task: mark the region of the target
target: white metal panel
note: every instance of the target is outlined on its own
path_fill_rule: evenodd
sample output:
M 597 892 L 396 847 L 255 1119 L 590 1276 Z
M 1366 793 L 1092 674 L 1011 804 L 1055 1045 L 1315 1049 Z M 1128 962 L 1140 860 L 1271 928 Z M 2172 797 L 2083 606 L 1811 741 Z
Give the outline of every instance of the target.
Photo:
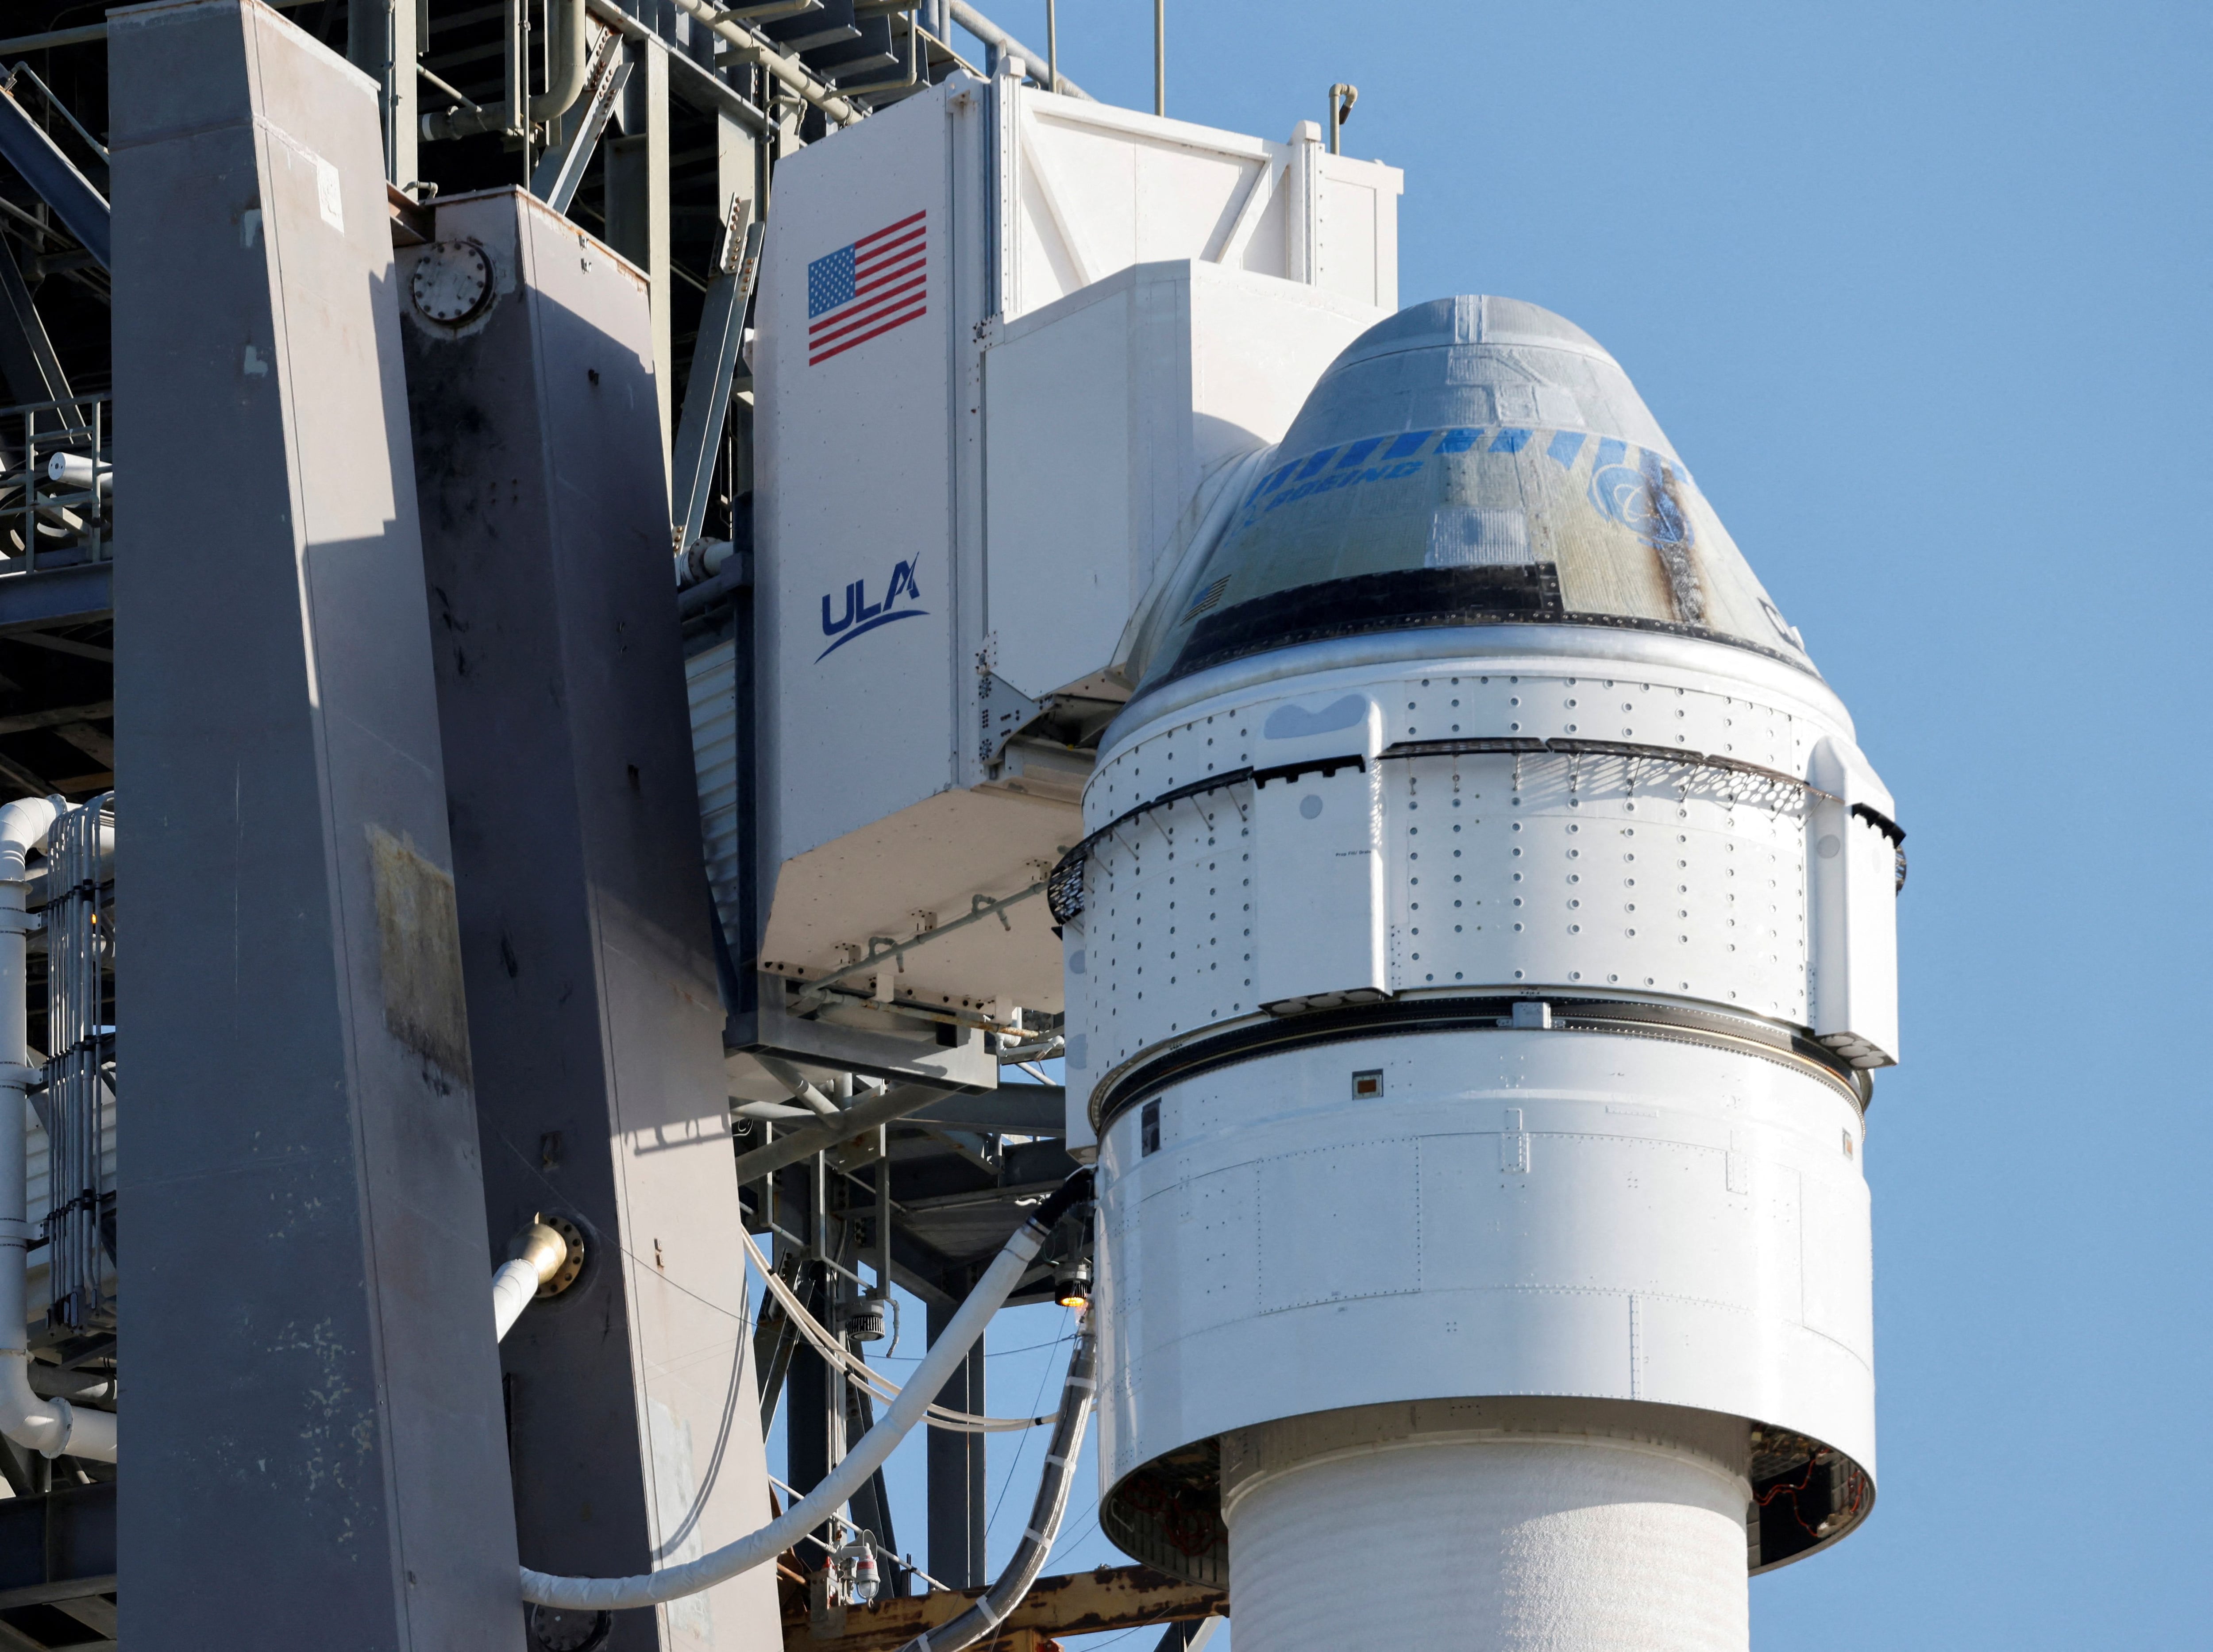
M 1091 978 L 1084 1004 L 1089 1024 L 1070 1021 L 1070 1033 L 1085 1039 L 1086 1070 L 1070 1082 L 1092 1084 L 1137 1052 L 1198 1026 L 1247 1013 L 1253 1008 L 1253 887 L 1250 875 L 1251 787 L 1230 787 L 1157 810 L 1094 846 L 1088 881 L 1086 965 Z
M 1347 1041 L 1250 1061 L 1169 1087 L 1160 1095 L 1161 1149 L 1143 1154 L 1136 1112 L 1117 1118 L 1100 1144 L 1101 1197 L 1108 1210 L 1138 1213 L 1106 1227 L 1099 1303 L 1106 1350 L 1101 1460 L 1126 1466 L 1235 1426 L 1352 1405 L 1428 1398 L 1543 1393 L 1642 1399 L 1746 1417 L 1811 1434 L 1873 1469 L 1873 1384 L 1863 1328 L 1869 1262 L 1856 1107 L 1838 1085 L 1788 1064 L 1704 1047 L 1578 1032 L 1500 1030 Z M 1155 1196 L 1245 1166 L 1258 1173 L 1259 1214 L 1244 1244 L 1259 1255 L 1263 1288 L 1250 1315 L 1201 1329 L 1195 1298 L 1210 1277 L 1239 1277 L 1245 1260 L 1217 1247 L 1203 1271 L 1188 1248 L 1144 1249 Z M 1309 1289 L 1303 1303 L 1274 1300 L 1277 1238 L 1305 1219 L 1297 1266 L 1309 1278 L 1396 1286 L 1393 1295 Z M 1531 1138 L 1526 1174 L 1501 1170 L 1496 1145 L 1514 1110 Z M 1141 1291 L 1148 1327 L 1141 1345 L 1119 1322 L 1121 1292 Z M 1808 1274 L 1804 1303 L 1781 1284 L 1802 1256 L 1828 1258 L 1829 1275 Z M 1382 1074 L 1382 1095 L 1356 1099 L 1350 1079 L 1360 1070 Z M 1793 1184 L 1820 1190 L 1794 1210 Z M 1284 1173 L 1290 1163 L 1315 1167 L 1308 1180 Z
M 955 249 L 976 232 L 955 218 L 948 153 L 951 86 L 892 108 L 831 141 L 805 147 L 779 168 L 776 233 L 769 241 L 757 311 L 760 420 L 757 495 L 767 754 L 764 801 L 775 863 L 818 846 L 954 783 L 957 710 L 967 684 L 960 667 L 951 549 L 953 268 Z M 870 331 L 866 326 L 810 350 L 810 266 L 918 214 L 925 234 L 923 314 L 832 354 Z
M 1219 258 L 1237 225 L 1241 208 L 1265 181 L 1270 161 L 1281 149 L 1257 138 L 1023 88 L 1014 99 L 1019 174 L 1012 266 L 1003 277 L 1003 313 L 1009 320 L 1137 263 L 1160 259 Z
M 1406 1187 L 1416 1181 L 1417 1142 L 1403 1137 L 1274 1155 L 1259 1163 L 1259 1196 L 1252 1225 L 1239 1246 L 1259 1257 L 1259 1311 L 1268 1314 L 1318 1304 L 1420 1290 L 1419 1206 L 1405 1199 L 1375 1202 L 1369 1195 L 1377 1186 Z
M 1381 163 L 1318 154 L 1314 165 L 1315 283 L 1325 291 L 1388 311 L 1398 307 L 1396 209 L 1404 174 Z
M 971 913 L 976 896 L 998 899 L 1036 883 L 1082 833 L 1079 811 L 1071 804 L 996 787 L 944 790 L 792 858 L 779 869 L 762 947 L 763 969 L 797 978 L 811 978 L 864 956 L 875 936 L 905 942 Z M 1016 1006 L 1058 1013 L 1061 1006 L 1061 947 L 1043 897 L 1033 896 L 1004 911 L 1004 920 L 973 923 L 916 948 L 888 967 L 887 986 L 899 997 L 1001 1015 Z M 867 991 L 874 977 L 855 983 Z
M 1896 806 L 1865 759 L 1849 739 L 1824 739 L 1814 749 L 1807 771 L 1811 783 L 1834 798 L 1813 810 L 1808 824 L 1812 881 L 1810 905 L 1814 938 L 1814 1029 L 1817 1036 L 1862 1067 L 1893 1064 L 1899 1053 L 1897 948 L 1897 846 L 1882 826 L 1867 817 L 1868 809 L 1889 820 Z
M 986 625 L 996 639 L 996 669 L 1003 679 L 1033 698 L 1081 680 L 1109 664 L 1129 608 L 1133 551 L 1131 440 L 1138 409 L 1132 396 L 1133 292 L 1127 277 L 1086 291 L 1057 311 L 1051 326 L 1029 329 L 986 352 Z M 1189 408 L 1172 397 L 1147 411 L 1170 421 L 1187 423 Z
M 1253 994 L 1262 1006 L 1328 993 L 1383 991 L 1388 984 L 1381 771 L 1354 762 L 1331 773 L 1313 772 L 1257 788 L 1253 801 Z
M 1108 668 L 1129 616 L 1155 580 L 1161 561 L 1179 552 L 1199 527 L 1201 483 L 1222 462 L 1278 440 L 1329 361 L 1383 312 L 1291 283 L 1187 259 L 1134 265 L 1013 322 L 986 353 L 986 623 L 999 676 L 1035 698 Z
M 1380 753 L 1395 743 L 1486 738 L 1621 742 L 1652 749 L 1655 757 L 1484 753 L 1381 758 L 1376 871 L 1384 930 L 1341 948 L 1325 938 L 1340 921 L 1364 937 L 1338 849 L 1290 806 L 1365 777 L 1261 786 L 1249 805 L 1252 992 L 1161 1003 L 1161 984 L 1149 981 L 1147 1020 L 1119 1022 L 1094 1072 L 1101 1075 L 1157 1039 L 1250 1014 L 1255 1004 L 1351 991 L 1598 990 L 1694 999 L 1803 1024 L 1808 1021 L 1805 793 L 1789 782 L 1841 721 L 1805 698 L 1722 673 L 1749 656 L 1707 644 L 1679 643 L 1686 656 L 1720 668 L 1703 674 L 1595 660 L 1438 657 L 1417 664 L 1300 674 L 1288 655 L 1250 685 L 1116 733 L 1085 796 L 1092 831 L 1155 797 L 1241 765 L 1260 770 L 1343 753 Z M 1373 729 L 1265 739 L 1270 721 L 1289 708 L 1306 719 L 1353 697 L 1376 707 Z M 1094 849 L 1093 889 L 1129 895 L 1131 864 L 1155 817 Z M 1161 832 L 1204 817 L 1235 793 L 1200 796 L 1160 813 Z M 1126 1003 L 1113 953 L 1100 954 L 1095 1005 Z M 1672 750 L 1758 765 L 1780 780 L 1666 758 Z M 1332 807 L 1330 824 L 1346 826 L 1356 812 Z
M 1387 312 L 1397 307 L 1396 204 L 1404 174 L 1387 165 L 1324 155 L 1313 122 L 1287 144 L 1022 88 L 1006 100 L 1015 127 L 1006 146 L 1017 170 L 1001 302 L 1007 319 L 1027 314 L 1137 262 L 1190 259 L 1321 286 L 1324 290 Z

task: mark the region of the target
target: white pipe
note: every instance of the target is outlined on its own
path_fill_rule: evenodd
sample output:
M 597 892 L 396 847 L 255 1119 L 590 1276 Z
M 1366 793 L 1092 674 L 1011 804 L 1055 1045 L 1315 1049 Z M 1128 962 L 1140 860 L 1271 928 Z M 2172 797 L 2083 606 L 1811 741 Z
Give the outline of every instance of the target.
M 588 69 L 588 32 L 586 15 L 586 0 L 546 0 L 550 44 L 547 90 L 527 99 L 526 119 L 531 125 L 552 125 L 570 109 L 582 92 Z M 505 108 L 464 103 L 452 109 L 426 113 L 420 120 L 423 137 L 435 140 L 502 130 L 509 119 Z
M 502 1340 L 542 1288 L 552 1282 L 569 1259 L 569 1243 L 559 1231 L 542 1219 L 535 1218 L 517 1233 L 510 1244 L 511 1257 L 496 1271 L 491 1285 L 497 1340 Z
M 493 1276 L 492 1292 L 497 1340 L 503 1340 L 526 1308 L 535 1297 L 540 1283 L 535 1267 L 528 1261 L 518 1259 L 503 1263 Z
M 570 1610 L 607 1611 L 649 1606 L 697 1594 L 769 1561 L 850 1500 L 927 1411 L 932 1396 L 943 1387 L 1035 1258 L 1061 1214 L 1076 1198 L 1088 1197 L 1088 1173 L 1079 1172 L 1009 1239 L 881 1420 L 813 1490 L 775 1521 L 701 1558 L 655 1573 L 616 1579 L 565 1577 L 521 1569 L 522 1596 L 528 1602 Z
M 807 70 L 796 53 L 788 55 L 723 16 L 722 9 L 704 0 L 673 0 L 678 9 L 731 44 L 735 50 L 724 56 L 764 70 L 832 120 L 845 125 L 861 119 L 864 111 L 840 95 Z
M 551 123 L 567 113 L 582 92 L 589 64 L 585 0 L 547 0 L 552 38 L 547 90 L 529 101 L 528 117 L 533 124 Z
M 27 1085 L 38 1076 L 27 1063 L 26 863 L 29 853 L 43 845 L 61 805 L 60 799 L 32 798 L 15 801 L 0 808 L 0 1435 L 50 1458 L 64 1454 L 110 1462 L 116 1460 L 116 1418 L 111 1414 L 36 1395 L 30 1385 L 26 1332 L 25 1251 L 34 1233 L 27 1218 L 25 1143 Z
M 71 452 L 58 452 L 51 454 L 47 466 L 48 479 L 55 483 L 72 486 L 90 488 L 96 483 L 100 494 L 106 495 L 112 491 L 113 468 L 88 455 Z

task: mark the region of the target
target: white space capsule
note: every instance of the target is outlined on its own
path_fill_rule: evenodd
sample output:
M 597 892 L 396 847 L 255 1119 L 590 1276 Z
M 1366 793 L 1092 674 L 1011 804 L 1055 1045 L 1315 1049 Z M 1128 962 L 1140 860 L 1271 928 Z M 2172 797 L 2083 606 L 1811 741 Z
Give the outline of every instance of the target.
M 1852 726 L 1618 364 L 1580 329 L 1527 303 L 1465 296 L 1413 308 L 1369 330 L 1336 361 L 1211 541 L 1196 545 L 1142 625 L 1138 691 L 1109 732 L 1085 798 L 1087 840 L 1054 879 L 1069 970 L 1069 1086 L 1099 1138 L 1103 1524 L 1132 1553 L 1188 1576 L 1230 1576 L 1240 1652 L 1396 1646 L 1743 1648 L 1748 1576 L 1834 1541 L 1869 1512 L 1875 1471 L 1869 1204 L 1861 1163 L 1870 1070 L 1896 1059 L 1894 806 L 1854 743 Z

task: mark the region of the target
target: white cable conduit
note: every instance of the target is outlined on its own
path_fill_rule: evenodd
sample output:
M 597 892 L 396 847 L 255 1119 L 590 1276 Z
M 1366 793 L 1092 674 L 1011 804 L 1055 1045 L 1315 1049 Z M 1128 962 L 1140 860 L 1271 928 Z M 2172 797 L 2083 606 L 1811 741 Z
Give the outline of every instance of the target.
M 928 1409 L 928 1397 L 947 1383 L 999 1308 L 1014 1290 L 1065 1209 L 1090 1195 L 1091 1173 L 1078 1171 L 1008 1241 L 881 1419 L 808 1495 L 770 1524 L 701 1558 L 655 1573 L 616 1579 L 570 1578 L 521 1569 L 521 1593 L 526 1601 L 572 1611 L 610 1611 L 650 1606 L 698 1593 L 772 1559 L 848 1502 L 867 1482 Z
M 768 1264 L 754 1244 L 750 1233 L 740 1233 L 751 1261 L 777 1301 L 820 1357 L 833 1364 L 879 1401 L 887 1403 L 899 1398 L 903 1387 L 892 1383 L 847 1348 L 840 1337 L 821 1324 Z M 978 1433 L 1021 1431 L 1052 1423 L 1054 1417 L 1000 1418 L 968 1413 L 932 1403 L 924 1419 L 930 1426 L 953 1432 Z
M 116 1418 L 111 1414 L 36 1395 L 30 1385 L 26 1332 L 26 1251 L 34 1232 L 27 1216 L 25 1141 L 27 1087 L 42 1074 L 27 1064 L 27 857 L 44 844 L 58 811 L 60 799 L 23 799 L 0 807 L 0 1435 L 50 1458 L 65 1454 L 113 1463 L 116 1459 Z

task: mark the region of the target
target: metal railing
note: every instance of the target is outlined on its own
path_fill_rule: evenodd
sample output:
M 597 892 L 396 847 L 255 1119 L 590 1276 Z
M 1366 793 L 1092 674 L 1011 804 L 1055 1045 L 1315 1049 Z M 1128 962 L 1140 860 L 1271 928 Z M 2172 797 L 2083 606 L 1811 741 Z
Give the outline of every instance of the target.
M 112 462 L 107 395 L 0 408 L 0 576 L 109 559 L 112 555 Z
M 113 1030 L 103 1014 L 105 978 L 112 972 L 113 794 L 109 792 L 57 818 L 49 838 L 44 927 L 47 940 L 48 1057 L 42 1113 L 49 1137 L 50 1210 L 44 1223 L 50 1268 L 50 1326 L 80 1336 L 113 1326 L 113 1304 L 105 1287 L 113 1263 L 114 1090 L 111 1064 Z

